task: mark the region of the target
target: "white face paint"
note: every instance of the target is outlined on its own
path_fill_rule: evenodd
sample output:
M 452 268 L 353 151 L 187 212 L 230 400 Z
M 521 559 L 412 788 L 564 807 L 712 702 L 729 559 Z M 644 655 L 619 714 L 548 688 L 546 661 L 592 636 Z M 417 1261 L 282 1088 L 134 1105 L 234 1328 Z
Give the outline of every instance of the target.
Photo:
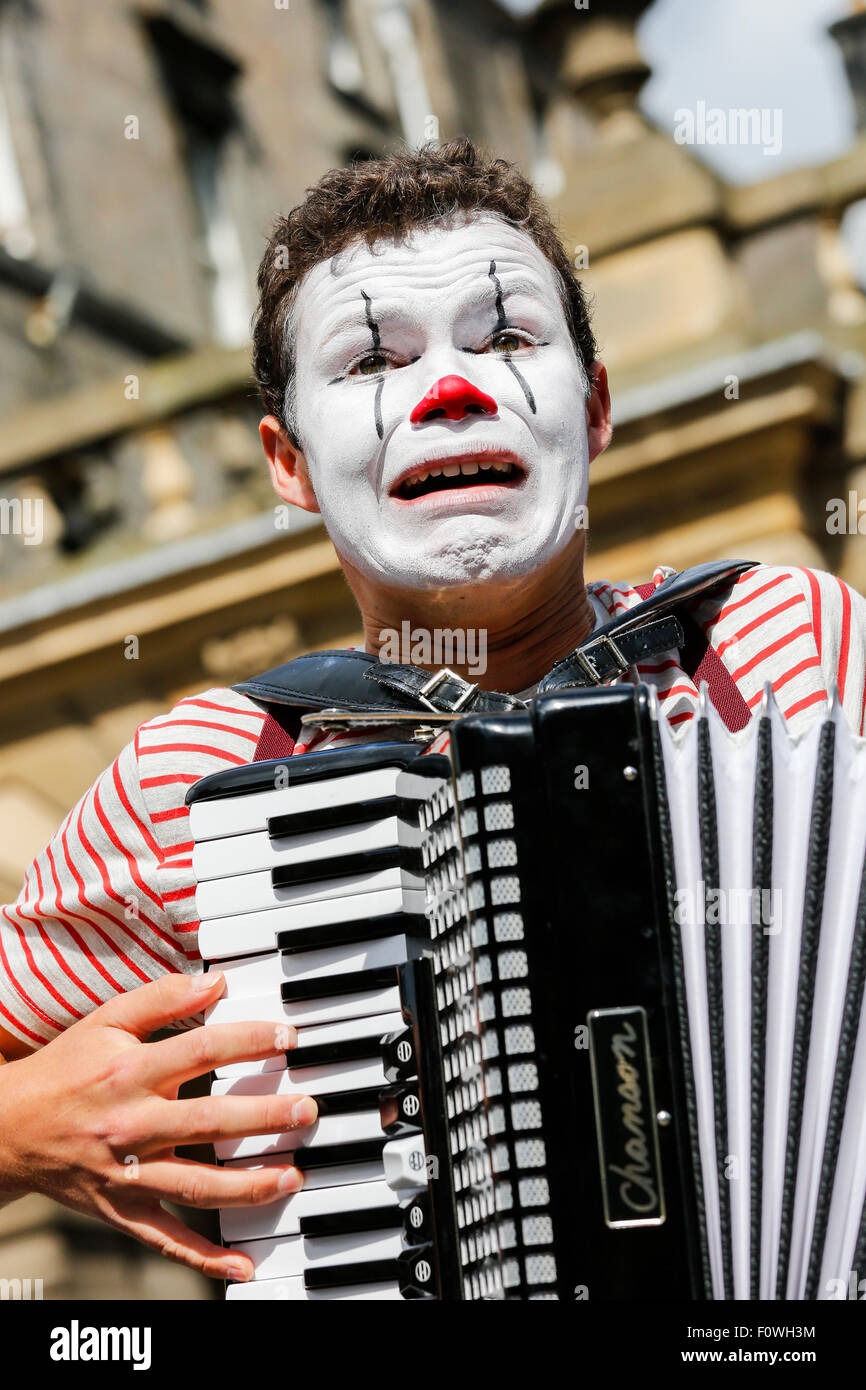
M 312 269 L 302 282 L 295 305 L 297 428 L 324 521 L 338 552 L 366 577 L 395 587 L 436 588 L 484 579 L 519 577 L 543 566 L 575 538 L 575 518 L 586 497 L 589 467 L 583 372 L 569 334 L 555 271 L 529 236 L 490 214 L 448 226 L 416 230 L 404 245 L 380 241 L 371 251 L 363 242 Z M 409 416 L 433 386 L 445 376 L 461 376 L 495 403 L 495 411 L 447 418 L 441 413 L 413 423 Z M 447 490 L 427 491 L 436 484 L 406 485 L 407 472 L 447 467 L 461 471 Z M 512 465 L 510 478 L 495 463 Z

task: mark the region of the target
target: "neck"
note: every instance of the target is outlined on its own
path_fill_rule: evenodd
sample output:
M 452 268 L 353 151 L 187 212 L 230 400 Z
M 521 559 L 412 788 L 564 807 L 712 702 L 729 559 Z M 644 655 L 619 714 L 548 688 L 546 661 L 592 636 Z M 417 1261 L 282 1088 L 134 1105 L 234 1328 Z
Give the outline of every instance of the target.
M 583 578 L 583 538 L 538 573 L 507 582 L 481 582 L 457 589 L 420 591 L 394 590 L 370 583 L 344 560 L 344 569 L 362 613 L 366 650 L 387 660 L 417 665 L 434 672 L 446 664 L 465 679 L 485 689 L 516 693 L 538 682 L 557 660 L 578 646 L 593 630 L 594 616 Z

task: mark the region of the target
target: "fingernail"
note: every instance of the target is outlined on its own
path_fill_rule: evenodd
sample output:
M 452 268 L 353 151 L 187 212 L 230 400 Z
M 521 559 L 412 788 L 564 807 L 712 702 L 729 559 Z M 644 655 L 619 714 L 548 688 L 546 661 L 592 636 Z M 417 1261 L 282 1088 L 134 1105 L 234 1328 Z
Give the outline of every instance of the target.
M 292 1108 L 291 1115 L 293 1125 L 298 1127 L 309 1126 L 317 1119 L 318 1112 L 316 1102 L 308 1096 L 294 1103 Z
M 279 1177 L 278 1184 L 278 1190 L 282 1192 L 295 1192 L 300 1190 L 303 1185 L 303 1174 L 297 1168 L 289 1168 L 282 1171 Z
M 235 1282 L 249 1282 L 252 1272 L 248 1266 L 238 1265 L 230 1265 L 226 1271 L 226 1276 L 228 1280 Z
M 192 988 L 194 993 L 202 993 L 211 991 L 219 984 L 223 981 L 224 977 L 221 971 L 215 971 L 211 970 L 203 973 L 194 978 Z

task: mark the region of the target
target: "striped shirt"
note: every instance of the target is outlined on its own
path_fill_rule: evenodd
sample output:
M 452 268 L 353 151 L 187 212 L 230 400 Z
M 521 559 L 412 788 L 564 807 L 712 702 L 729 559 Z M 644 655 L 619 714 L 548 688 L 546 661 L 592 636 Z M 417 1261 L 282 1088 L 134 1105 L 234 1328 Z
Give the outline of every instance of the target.
M 0 909 L 0 1025 L 32 1046 L 43 1043 L 118 992 L 137 987 L 167 971 L 196 972 L 199 968 L 195 893 L 185 792 L 199 777 L 252 760 L 266 714 L 249 699 L 229 689 L 215 689 L 180 701 L 171 711 L 142 725 L 114 762 L 88 790 L 29 868 L 18 900 Z M 691 610 L 752 710 L 769 682 L 794 734 L 805 728 L 836 685 L 851 728 L 863 734 L 866 690 L 866 600 L 832 575 L 799 568 L 755 566 L 725 591 Z M 662 711 L 674 725 L 693 718 L 699 693 L 673 651 L 637 666 L 636 677 L 656 687 Z M 641 598 L 629 584 L 600 581 L 588 586 L 598 625 L 632 608 Z M 305 732 L 295 746 L 295 754 L 332 744 L 345 735 Z M 673 571 L 660 567 L 652 577 L 656 586 Z

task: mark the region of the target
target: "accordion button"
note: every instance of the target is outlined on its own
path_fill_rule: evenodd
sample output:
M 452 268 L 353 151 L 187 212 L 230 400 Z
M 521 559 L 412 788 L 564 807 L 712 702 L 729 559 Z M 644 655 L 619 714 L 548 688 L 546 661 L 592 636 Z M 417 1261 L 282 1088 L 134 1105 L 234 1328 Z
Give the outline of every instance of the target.
M 385 1180 L 393 1191 L 404 1191 L 408 1195 L 427 1186 L 428 1160 L 421 1135 L 394 1140 L 385 1144 L 382 1155 L 384 1168 Z
M 416 1246 L 429 1240 L 432 1235 L 432 1229 L 429 1194 L 425 1191 L 419 1193 L 408 1202 L 401 1205 L 400 1209 L 403 1219 L 403 1234 L 406 1244 L 410 1246 Z
M 413 1035 L 411 1030 L 407 1028 L 384 1035 L 381 1041 L 381 1052 L 385 1076 L 389 1082 L 401 1081 L 417 1073 L 417 1062 Z
M 436 1299 L 436 1282 L 433 1243 L 428 1243 L 403 1252 L 398 1258 L 398 1279 L 401 1293 L 405 1299 Z
M 390 1139 L 421 1131 L 421 1108 L 417 1081 L 411 1081 L 379 1093 L 379 1111 L 383 1131 Z

